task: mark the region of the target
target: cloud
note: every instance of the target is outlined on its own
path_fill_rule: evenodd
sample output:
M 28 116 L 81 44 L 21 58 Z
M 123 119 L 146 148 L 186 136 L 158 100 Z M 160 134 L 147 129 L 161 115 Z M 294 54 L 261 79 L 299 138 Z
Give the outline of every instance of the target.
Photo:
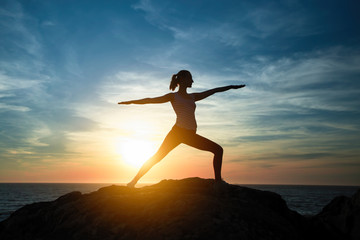
M 10 43 L 6 41 L 11 39 L 11 44 L 13 44 L 18 50 L 18 51 L 22 50 L 31 55 L 38 56 L 41 48 L 40 44 L 37 37 L 34 33 L 30 31 L 27 25 L 31 24 L 34 19 L 24 13 L 21 5 L 17 1 L 12 1 L 11 4 L 8 4 L 8 9 L 2 8 L 0 12 L 0 23 L 2 27 L 1 35 L 5 42 L 2 43 L 6 45 Z
M 271 37 L 275 34 L 279 35 L 282 37 L 303 37 L 317 34 L 323 31 L 320 26 L 312 24 L 315 20 L 311 18 L 313 18 L 301 4 L 297 4 L 297 6 L 290 6 L 285 3 L 286 4 L 279 2 L 275 3 L 268 3 L 258 6 L 254 8 L 245 15 L 242 21 L 248 23 L 253 30 L 251 31 L 251 35 L 258 38 L 267 38 Z
M 67 159 L 86 156 L 88 145 L 92 149 L 106 149 L 106 142 L 121 136 L 140 135 L 137 127 L 142 124 L 141 130 L 160 141 L 174 122 L 175 116 L 169 104 L 148 106 L 117 106 L 117 101 L 159 96 L 167 93 L 171 75 L 184 68 L 192 72 L 195 82 L 190 92 L 196 92 L 220 86 L 246 83 L 246 88 L 217 94 L 197 103 L 197 117 L 200 133 L 222 144 L 231 157 L 244 155 L 254 160 L 269 157 L 269 161 L 264 163 L 264 167 L 276 166 L 276 158 L 311 159 L 324 161 L 328 159 L 346 157 L 346 151 L 356 154 L 358 146 L 360 123 L 358 108 L 360 104 L 359 81 L 360 52 L 352 33 L 346 34 L 346 18 L 329 18 L 338 10 L 330 8 L 320 13 L 298 1 L 262 2 L 240 1 L 158 1 L 142 0 L 135 4 L 124 2 L 106 5 L 95 3 L 84 8 L 83 4 L 76 2 L 59 7 L 60 3 L 40 4 L 34 9 L 29 2 L 23 5 L 16 1 L 9 1 L 0 8 L 0 21 L 2 45 L 0 52 L 0 158 L 13 160 L 23 157 L 23 161 L 41 163 L 40 159 L 55 160 L 63 157 Z M 74 9 L 83 9 L 78 15 Z M 96 13 L 88 10 L 97 9 Z
M 24 89 L 39 88 L 42 83 L 46 82 L 47 79 L 35 79 L 23 78 L 22 76 L 16 77 L 18 76 L 12 76 L 7 74 L 3 71 L 0 71 L 0 91 L 7 92 Z M 23 67 L 23 65 L 18 63 L 17 65 L 18 71 L 18 73 L 21 73 L 25 75 L 33 75 L 34 72 L 28 72 L 27 74 L 27 67 Z M 0 66 L 8 72 L 12 72 L 11 66 L 8 65 L 1 62 L 0 61 Z
M 0 130 L 0 156 L 3 165 L 19 159 L 30 164 L 38 164 L 45 157 L 49 159 L 66 158 L 80 154 L 69 151 L 68 146 L 74 143 L 68 138 L 68 133 L 73 133 L 91 131 L 98 128 L 97 123 L 85 117 L 78 116 L 73 104 L 69 104 L 69 99 L 63 96 L 74 94 L 70 91 L 63 91 L 72 88 L 66 85 L 63 77 L 66 73 L 61 72 L 61 68 L 54 68 L 51 63 L 52 58 L 45 59 L 46 46 L 42 44 L 43 40 L 40 26 L 34 24 L 37 20 L 24 10 L 18 2 L 13 1 L 0 11 L 1 36 L 3 40 L 0 61 L 0 117 L 1 121 Z M 77 54 L 69 47 L 66 53 L 65 68 L 69 75 L 79 77 L 82 73 L 77 63 Z M 49 22 L 44 25 L 55 26 Z
M 119 99 L 124 98 L 136 98 L 136 96 L 140 98 L 155 96 L 158 94 L 164 95 L 168 89 L 168 85 L 170 82 L 170 76 L 165 77 L 163 73 L 152 71 L 145 71 L 141 72 L 137 71 L 120 71 L 111 76 L 106 76 L 102 82 L 102 85 L 99 91 L 99 94 L 102 99 L 110 103 L 116 103 Z
M 52 21 L 48 20 L 47 21 L 43 21 L 42 24 L 43 26 L 47 27 L 51 27 L 56 26 L 56 23 Z
M 241 93 L 241 112 L 232 119 L 238 122 L 239 127 L 233 123 L 233 133 L 228 137 L 230 144 L 242 149 L 241 154 L 245 155 L 248 160 L 264 159 L 268 161 L 296 159 L 300 160 L 313 159 L 317 161 L 321 159 L 342 159 L 347 158 L 355 161 L 359 145 L 357 144 L 360 131 L 358 107 L 360 103 L 360 86 L 357 80 L 360 75 L 359 52 L 342 47 L 338 47 L 304 54 L 297 54 L 276 60 L 264 57 L 243 64 L 239 69 L 239 75 L 246 76 L 247 89 Z
M 30 108 L 22 106 L 8 105 L 9 104 L 0 103 L 0 113 L 3 110 L 21 111 L 23 112 L 30 111 Z
M 335 152 L 342 151 L 343 146 L 348 145 L 346 151 L 354 151 L 359 147 L 352 141 L 359 132 L 359 117 L 357 113 L 360 100 L 358 77 L 360 73 L 359 50 L 341 45 L 323 48 L 303 49 L 297 51 L 294 43 L 298 40 L 323 34 L 326 29 L 314 24 L 314 16 L 307 13 L 303 6 L 287 11 L 290 6 L 278 6 L 271 4 L 246 8 L 246 13 L 236 9 L 224 17 L 220 13 L 212 19 L 188 19 L 189 14 L 180 21 L 178 15 L 181 10 L 174 5 L 159 6 L 156 2 L 142 1 L 133 8 L 144 12 L 147 20 L 155 26 L 172 34 L 173 38 L 172 43 L 164 45 L 160 53 L 156 51 L 146 56 L 137 59 L 160 69 L 178 69 L 184 66 L 193 72 L 195 79 L 194 90 L 199 91 L 225 84 L 246 83 L 247 87 L 239 92 L 235 91 L 215 95 L 198 103 L 197 116 L 200 131 L 205 130 L 215 140 L 225 143 L 234 153 L 237 147 L 246 146 L 245 152 L 249 157 L 255 148 L 262 148 L 259 159 L 278 151 L 283 151 L 282 156 L 274 156 L 287 160 L 293 150 L 305 152 L 297 157 L 307 159 L 311 156 L 320 158 L 327 156 L 338 157 Z M 143 92 L 142 86 L 132 84 L 142 82 L 138 77 L 131 81 L 126 92 Z M 284 48 L 292 49 L 291 53 L 283 54 Z M 148 90 L 161 93 L 155 87 Z M 221 132 L 215 130 L 222 128 Z M 254 147 L 258 143 L 262 145 Z
M 224 11 L 220 11 L 216 1 L 208 1 L 205 6 L 201 3 L 195 4 L 188 3 L 179 5 L 177 2 L 167 3 L 160 3 L 156 1 L 143 0 L 133 6 L 134 10 L 145 12 L 145 19 L 151 24 L 163 30 L 171 33 L 175 40 L 174 44 L 182 45 L 185 41 L 194 51 L 194 45 L 201 48 L 204 44 L 219 49 L 230 47 L 237 52 L 250 50 L 259 52 L 268 48 L 282 48 L 286 45 L 279 46 L 283 40 L 289 41 L 289 39 L 300 38 L 318 34 L 324 31 L 320 26 L 312 24 L 314 20 L 304 7 L 300 3 L 295 7 L 291 4 L 285 2 L 271 3 L 264 3 L 255 5 L 244 2 L 225 1 L 223 4 L 232 7 Z M 201 18 L 195 16 L 202 13 L 197 11 L 206 6 L 206 14 Z M 288 41 L 287 46 L 292 46 Z M 270 43 L 264 45 L 264 41 Z
M 358 96 L 360 89 L 359 83 L 355 79 L 360 73 L 359 61 L 360 53 L 353 51 L 350 55 L 348 49 L 329 49 L 329 50 L 303 56 L 296 56 L 296 58 L 284 58 L 273 62 L 269 61 L 265 63 L 260 67 L 260 71 L 254 71 L 253 77 L 253 83 L 261 92 L 265 97 L 273 99 L 272 103 L 283 108 L 287 106 L 290 111 L 305 110 L 351 111 L 356 111 L 356 106 L 360 100 Z

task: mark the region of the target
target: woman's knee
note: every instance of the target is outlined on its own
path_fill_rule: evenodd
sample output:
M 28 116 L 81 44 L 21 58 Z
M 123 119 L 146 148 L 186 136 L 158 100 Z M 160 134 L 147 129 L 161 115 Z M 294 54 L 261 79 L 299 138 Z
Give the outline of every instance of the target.
M 222 156 L 224 151 L 222 147 L 220 145 L 216 144 L 214 148 L 213 153 L 216 155 Z

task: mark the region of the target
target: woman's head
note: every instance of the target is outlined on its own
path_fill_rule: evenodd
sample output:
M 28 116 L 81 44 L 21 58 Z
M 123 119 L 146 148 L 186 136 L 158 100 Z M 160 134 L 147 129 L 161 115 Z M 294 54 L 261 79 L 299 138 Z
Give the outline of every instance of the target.
M 192 83 L 193 83 L 192 76 L 190 72 L 186 70 L 182 70 L 175 74 L 173 75 L 170 84 L 170 90 L 174 91 L 178 85 L 180 85 L 184 87 L 191 87 Z

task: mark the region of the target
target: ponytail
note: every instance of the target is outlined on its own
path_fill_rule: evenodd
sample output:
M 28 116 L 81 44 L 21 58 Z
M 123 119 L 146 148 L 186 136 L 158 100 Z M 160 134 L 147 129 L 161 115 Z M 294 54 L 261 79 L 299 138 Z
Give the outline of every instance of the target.
M 177 74 L 173 74 L 172 77 L 169 88 L 170 90 L 174 91 L 179 83 L 179 79 Z
M 170 90 L 174 91 L 179 84 L 181 83 L 182 79 L 184 79 L 184 78 L 189 76 L 189 74 L 192 79 L 191 73 L 187 70 L 182 70 L 177 73 L 178 74 L 173 74 L 172 77 L 169 88 Z

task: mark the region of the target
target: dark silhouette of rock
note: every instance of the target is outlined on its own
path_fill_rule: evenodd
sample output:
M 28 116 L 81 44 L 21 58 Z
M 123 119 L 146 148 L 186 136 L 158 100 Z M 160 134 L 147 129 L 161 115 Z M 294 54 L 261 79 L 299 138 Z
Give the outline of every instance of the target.
M 319 214 L 315 216 L 313 220 L 317 225 L 321 225 L 329 232 L 334 236 L 344 239 L 359 240 L 360 238 L 360 189 L 351 197 L 340 196 L 335 198 L 327 205 L 323 209 Z
M 99 239 L 103 240 L 138 239 L 240 239 L 244 240 L 271 239 L 288 240 L 307 239 L 341 239 L 326 230 L 324 223 L 313 219 L 309 220 L 294 211 L 289 210 L 285 202 L 278 194 L 232 185 L 223 185 L 219 188 L 214 188 L 214 180 L 194 178 L 179 180 L 164 180 L 157 184 L 137 189 L 133 189 L 122 186 L 109 186 L 92 193 L 84 194 L 73 192 L 65 195 L 54 201 L 30 204 L 16 211 L 6 220 L 0 223 L 0 239 L 47 239 L 51 240 L 64 239 L 82 239 L 86 240 Z

